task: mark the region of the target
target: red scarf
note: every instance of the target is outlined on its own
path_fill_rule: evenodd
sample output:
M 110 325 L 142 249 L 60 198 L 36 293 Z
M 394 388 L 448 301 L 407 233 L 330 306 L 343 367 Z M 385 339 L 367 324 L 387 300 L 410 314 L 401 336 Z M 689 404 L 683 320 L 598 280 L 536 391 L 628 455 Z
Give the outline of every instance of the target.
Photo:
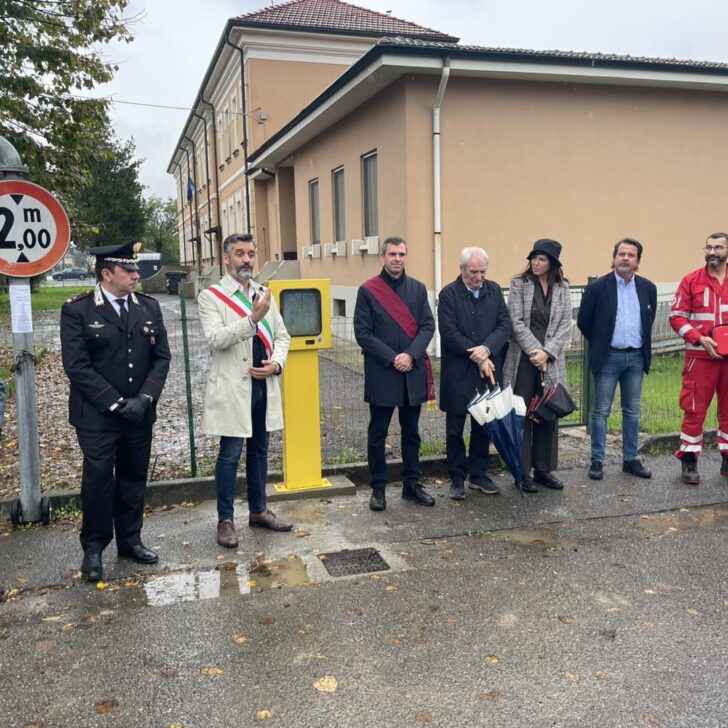
M 417 323 L 408 306 L 402 299 L 379 275 L 366 281 L 363 285 L 373 296 L 385 311 L 412 341 L 417 336 L 419 329 Z M 426 351 L 424 357 L 427 387 L 427 402 L 435 402 L 435 389 L 431 361 Z

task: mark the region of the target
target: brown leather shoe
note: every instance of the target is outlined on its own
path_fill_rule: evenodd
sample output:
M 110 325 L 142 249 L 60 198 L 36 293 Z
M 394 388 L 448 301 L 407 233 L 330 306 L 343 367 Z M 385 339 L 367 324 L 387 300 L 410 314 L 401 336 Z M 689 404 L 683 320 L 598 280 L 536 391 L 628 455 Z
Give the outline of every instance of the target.
M 218 523 L 217 532 L 217 540 L 219 545 L 226 548 L 236 548 L 239 544 L 232 519 L 227 519 Z
M 249 513 L 249 526 L 265 528 L 275 531 L 290 531 L 292 528 L 292 524 L 279 519 L 271 510 L 267 509 L 259 514 Z

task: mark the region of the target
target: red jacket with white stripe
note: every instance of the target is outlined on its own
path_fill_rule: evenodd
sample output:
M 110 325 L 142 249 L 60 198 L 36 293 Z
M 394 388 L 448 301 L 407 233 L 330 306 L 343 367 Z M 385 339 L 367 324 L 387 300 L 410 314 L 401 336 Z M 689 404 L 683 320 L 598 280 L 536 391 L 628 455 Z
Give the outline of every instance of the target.
M 711 336 L 713 327 L 720 324 L 728 324 L 728 285 L 721 285 L 719 281 L 708 273 L 707 266 L 685 276 L 680 283 L 673 300 L 670 316 L 670 324 L 677 334 L 685 340 L 686 355 L 701 358 L 710 358 L 708 352 L 698 343 L 701 336 Z

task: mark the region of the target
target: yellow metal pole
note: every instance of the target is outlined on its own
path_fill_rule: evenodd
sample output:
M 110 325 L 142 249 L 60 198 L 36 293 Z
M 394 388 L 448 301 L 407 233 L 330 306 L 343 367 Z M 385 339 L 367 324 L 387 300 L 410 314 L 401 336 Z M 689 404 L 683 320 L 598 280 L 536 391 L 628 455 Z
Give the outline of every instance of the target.
M 275 485 L 277 491 L 288 491 L 330 487 L 331 483 L 321 476 L 321 463 L 319 377 L 318 350 L 300 350 L 289 352 L 282 383 L 285 412 L 285 426 L 283 432 L 283 461 L 284 483 Z

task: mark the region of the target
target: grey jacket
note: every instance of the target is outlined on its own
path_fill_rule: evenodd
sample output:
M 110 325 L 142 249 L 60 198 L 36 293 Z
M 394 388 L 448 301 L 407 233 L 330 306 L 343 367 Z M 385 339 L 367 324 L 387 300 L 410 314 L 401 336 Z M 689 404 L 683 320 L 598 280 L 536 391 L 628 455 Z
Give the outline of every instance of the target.
M 556 284 L 553 289 L 549 321 L 543 346 L 530 331 L 530 321 L 535 285 L 533 281 L 519 277 L 512 280 L 508 300 L 508 305 L 513 327 L 513 333 L 506 356 L 504 367 L 504 383 L 512 386 L 516 379 L 522 351 L 529 355 L 532 351 L 543 348 L 550 355 L 544 379 L 545 385 L 549 387 L 557 383 L 567 384 L 565 357 L 565 350 L 570 340 L 573 322 L 572 315 L 572 304 L 568 283 Z

